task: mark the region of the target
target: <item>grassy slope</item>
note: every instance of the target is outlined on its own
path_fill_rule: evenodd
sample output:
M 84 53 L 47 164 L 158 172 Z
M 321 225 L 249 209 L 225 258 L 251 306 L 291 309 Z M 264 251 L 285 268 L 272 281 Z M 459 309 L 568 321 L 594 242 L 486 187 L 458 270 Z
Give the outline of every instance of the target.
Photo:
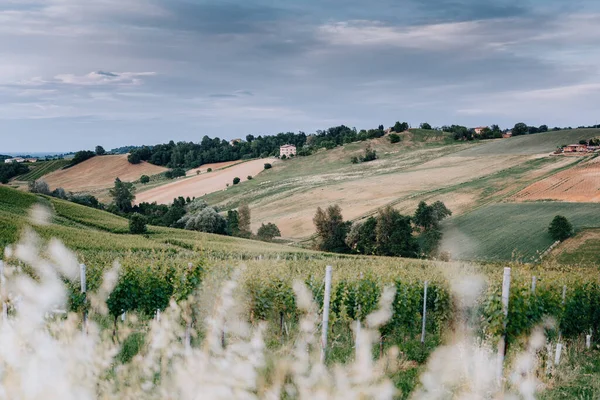
M 506 260 L 517 259 L 527 261 L 532 261 L 537 258 L 538 254 L 546 250 L 553 242 L 547 232 L 548 226 L 555 215 L 564 215 L 571 221 L 577 230 L 592 227 L 600 227 L 600 204 L 594 203 L 578 203 L 538 202 L 536 203 L 506 203 L 494 204 L 480 208 L 470 213 L 448 220 L 444 229 L 445 240 L 444 249 L 451 252 L 454 257 L 462 259 L 481 260 Z
M 50 161 L 39 161 L 36 163 L 30 165 L 30 172 L 26 174 L 17 177 L 16 180 L 23 181 L 32 181 L 37 180 L 50 173 L 57 170 L 61 169 L 69 164 L 70 160 L 54 160 Z
M 583 139 L 595 138 L 600 136 L 600 129 L 575 129 L 573 130 L 567 130 L 520 136 L 507 139 L 501 139 L 488 142 L 478 147 L 467 150 L 458 154 L 466 156 L 478 156 L 515 154 L 520 155 L 549 153 L 555 150 L 558 146 L 576 143 Z

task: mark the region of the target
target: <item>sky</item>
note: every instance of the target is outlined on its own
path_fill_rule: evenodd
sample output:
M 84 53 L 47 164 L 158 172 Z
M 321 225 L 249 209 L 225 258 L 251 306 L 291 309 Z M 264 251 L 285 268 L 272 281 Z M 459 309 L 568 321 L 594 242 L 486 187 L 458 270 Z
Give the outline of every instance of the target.
M 593 0 L 293 0 L 0 0 L 0 152 L 57 152 L 90 149 L 99 144 L 108 149 L 120 146 L 163 143 L 172 140 L 200 141 L 205 134 L 226 139 L 291 131 L 311 132 L 341 124 L 361 129 L 407 121 L 414 126 L 426 121 L 435 126 L 459 124 L 471 127 L 496 123 L 505 129 L 521 121 L 531 125 L 570 126 L 597 124 L 600 93 L 600 2 Z

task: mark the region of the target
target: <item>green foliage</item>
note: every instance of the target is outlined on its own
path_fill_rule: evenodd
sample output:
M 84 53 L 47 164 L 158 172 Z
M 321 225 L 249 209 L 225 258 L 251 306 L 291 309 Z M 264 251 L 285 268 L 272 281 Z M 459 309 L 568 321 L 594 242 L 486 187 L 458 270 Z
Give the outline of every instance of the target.
M 78 151 L 71 160 L 70 163 L 64 168 L 69 168 L 85 161 L 95 156 L 96 154 L 95 152 L 89 151 Z
M 409 127 L 409 124 L 406 122 L 402 122 L 401 124 L 398 120 L 394 125 L 393 130 L 394 132 L 399 133 L 406 131 Z M 397 142 L 393 142 L 391 143 L 395 143 Z
M 247 204 L 243 204 L 238 207 L 238 214 L 239 218 L 238 222 L 239 232 L 239 236 L 242 237 L 248 238 L 252 235 L 251 226 L 251 212 Z
M 254 178 L 250 175 L 248 175 L 247 178 L 247 180 L 251 180 Z
M 106 154 L 106 150 L 101 146 L 96 146 L 95 150 L 95 154 L 99 156 L 105 155 Z
M 513 136 L 517 136 L 524 135 L 529 133 L 529 127 L 524 123 L 521 122 L 516 124 L 515 125 L 512 130 L 512 132 Z
M 265 170 L 270 169 L 272 168 L 272 164 L 268 163 L 266 163 L 265 162 L 264 167 Z
M 373 217 L 369 217 L 365 222 L 352 224 L 351 228 L 346 238 L 346 243 L 351 250 L 359 254 L 370 255 L 376 254 L 376 232 L 377 220 Z
M 365 150 L 364 155 L 361 160 L 363 162 L 368 162 L 377 159 L 377 155 L 375 150 L 372 148 L 370 144 L 365 148 Z
M 120 350 L 116 358 L 121 364 L 127 364 L 138 354 L 145 344 L 146 335 L 141 332 L 134 332 L 127 337 L 123 342 L 121 346 Z
M 208 168 L 207 171 L 208 172 L 212 172 L 212 168 Z
M 8 183 L 10 179 L 19 175 L 25 174 L 29 172 L 29 167 L 20 163 L 9 163 L 8 164 L 4 163 L 0 164 L 0 183 L 4 184 Z
M 345 241 L 346 237 L 351 225 L 351 222 L 344 222 L 339 205 L 331 205 L 324 212 L 319 206 L 313 219 L 314 224 L 316 228 L 318 239 L 317 244 L 317 248 L 324 251 L 343 253 L 348 252 L 349 249 Z
M 184 169 L 182 168 L 174 168 L 174 169 L 164 172 L 164 176 L 168 179 L 174 179 L 180 177 L 186 176 L 186 173 Z
M 110 195 L 113 199 L 115 205 L 119 211 L 124 212 L 129 212 L 132 208 L 132 203 L 135 198 L 135 189 L 132 183 L 127 182 L 123 182 L 118 178 L 116 178 L 114 186 L 110 191 Z
M 267 223 L 266 226 L 263 222 L 259 228 L 257 232 L 257 236 L 260 240 L 267 241 L 271 241 L 276 237 L 280 237 L 281 233 L 279 229 L 275 224 L 271 223 Z
M 236 185 L 240 183 L 240 179 L 239 177 L 235 177 L 233 180 L 233 184 Z
M 404 216 L 390 206 L 384 209 L 379 211 L 377 218 L 377 223 L 375 231 L 376 239 L 376 253 L 379 255 L 409 257 L 415 257 L 418 252 L 418 245 L 412 234 L 411 217 Z
M 46 195 L 50 195 L 51 193 L 49 186 L 45 181 L 40 179 L 35 181 L 29 182 L 28 188 L 31 193 L 41 194 Z
M 143 234 L 147 232 L 147 221 L 146 217 L 138 213 L 135 213 L 130 216 L 129 223 L 129 232 L 132 234 Z
M 239 236 L 240 234 L 239 223 L 239 214 L 237 210 L 229 210 L 227 213 L 227 233 L 232 236 Z
M 395 143 L 399 143 L 401 140 L 400 136 L 398 134 L 394 133 L 390 133 L 389 135 L 389 139 L 390 143 L 394 144 Z
M 573 234 L 573 227 L 566 217 L 560 215 L 556 215 L 550 224 L 548 231 L 553 240 L 559 241 L 563 241 L 572 236 Z
M 432 128 L 430 124 L 426 122 L 420 124 L 420 129 L 428 130 L 432 130 Z
M 140 183 L 145 184 L 149 183 L 150 181 L 150 177 L 147 175 L 142 175 L 140 178 Z

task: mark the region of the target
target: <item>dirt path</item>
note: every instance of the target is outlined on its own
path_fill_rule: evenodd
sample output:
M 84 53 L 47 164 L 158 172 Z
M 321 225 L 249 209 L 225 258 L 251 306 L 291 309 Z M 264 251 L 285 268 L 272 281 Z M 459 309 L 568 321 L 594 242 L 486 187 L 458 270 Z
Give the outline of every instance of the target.
M 217 163 L 205 164 L 198 168 L 187 171 L 186 176 L 190 177 L 192 176 L 196 176 L 198 175 L 197 171 L 200 171 L 202 173 L 206 173 L 209 168 L 211 168 L 213 172 L 214 171 L 231 166 L 237 164 L 242 163 L 245 161 L 237 160 L 235 161 L 230 161 Z
M 206 194 L 226 189 L 226 184 L 232 185 L 233 179 L 238 176 L 242 182 L 247 180 L 247 176 L 254 176 L 263 171 L 265 163 L 273 163 L 276 159 L 259 159 L 245 162 L 223 169 L 177 180 L 171 183 L 138 193 L 136 197 L 136 203 L 149 202 L 149 203 L 156 202 L 160 204 L 170 204 L 174 198 L 181 196 L 186 197 L 200 197 Z

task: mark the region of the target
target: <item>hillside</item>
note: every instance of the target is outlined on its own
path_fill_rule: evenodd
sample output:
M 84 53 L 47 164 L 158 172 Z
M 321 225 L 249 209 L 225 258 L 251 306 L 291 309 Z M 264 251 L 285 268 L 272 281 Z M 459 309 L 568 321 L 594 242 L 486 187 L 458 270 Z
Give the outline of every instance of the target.
M 452 258 L 466 260 L 516 260 L 528 262 L 534 261 L 547 249 L 552 245 L 553 241 L 547 232 L 549 224 L 556 215 L 563 215 L 567 217 L 577 231 L 589 228 L 595 228 L 600 227 L 600 204 L 584 203 L 536 202 L 538 203 L 508 203 L 494 204 L 480 208 L 467 214 L 446 221 L 444 229 L 444 242 L 441 249 L 450 253 Z
M 530 154 L 466 155 L 479 149 L 496 143 L 447 142 L 447 137 L 434 131 L 417 130 L 403 133 L 401 143 L 390 144 L 386 137 L 365 143 L 354 143 L 330 150 L 281 162 L 252 181 L 206 196 L 207 201 L 225 208 L 236 207 L 241 202 L 248 202 L 253 212 L 255 228 L 264 222 L 272 222 L 278 225 L 286 238 L 302 241 L 310 237 L 314 231 L 312 220 L 317 207 L 326 207 L 332 204 L 340 204 L 345 219 L 356 220 L 375 213 L 381 206 L 392 205 L 406 214 L 412 214 L 420 200 L 445 202 L 455 214 L 459 215 L 486 203 L 499 201 L 510 194 L 515 193 L 541 178 L 567 167 L 578 160 L 561 157 L 542 157 Z M 378 154 L 378 160 L 367 163 L 351 164 L 350 158 L 363 152 L 367 144 L 371 144 Z
M 70 160 L 64 160 L 39 161 L 35 163 L 29 164 L 30 172 L 24 175 L 19 176 L 15 178 L 15 180 L 22 181 L 33 181 L 41 178 L 46 175 L 63 168 L 69 164 Z
M 149 203 L 156 202 L 160 204 L 168 204 L 172 203 L 173 199 L 180 196 L 193 198 L 194 197 L 200 197 L 213 192 L 225 190 L 229 184 L 229 186 L 233 185 L 233 178 L 239 177 L 241 182 L 247 181 L 248 176 L 256 176 L 264 170 L 264 163 L 274 163 L 276 159 L 268 158 L 242 162 L 232 162 L 206 165 L 197 170 L 205 172 L 201 174 L 191 173 L 185 178 L 171 182 L 143 191 L 138 192 L 136 196 L 136 203 L 148 202 Z M 214 165 L 213 171 L 209 173 L 206 169 Z
M 143 162 L 135 165 L 131 164 L 127 161 L 127 155 L 107 155 L 105 156 L 97 156 L 85 161 L 70 168 L 53 172 L 43 177 L 46 182 L 50 185 L 51 189 L 61 187 L 68 191 L 77 192 L 92 192 L 112 187 L 117 176 L 124 181 L 134 181 L 139 179 L 143 175 L 154 175 L 165 171 L 168 169 Z
M 553 152 L 558 146 L 577 143 L 581 140 L 588 140 L 592 138 L 600 137 L 600 129 L 576 129 L 572 130 L 565 130 L 519 136 L 506 139 L 499 139 L 486 142 L 479 146 L 460 153 L 461 156 L 511 155 L 525 155 L 544 154 Z

